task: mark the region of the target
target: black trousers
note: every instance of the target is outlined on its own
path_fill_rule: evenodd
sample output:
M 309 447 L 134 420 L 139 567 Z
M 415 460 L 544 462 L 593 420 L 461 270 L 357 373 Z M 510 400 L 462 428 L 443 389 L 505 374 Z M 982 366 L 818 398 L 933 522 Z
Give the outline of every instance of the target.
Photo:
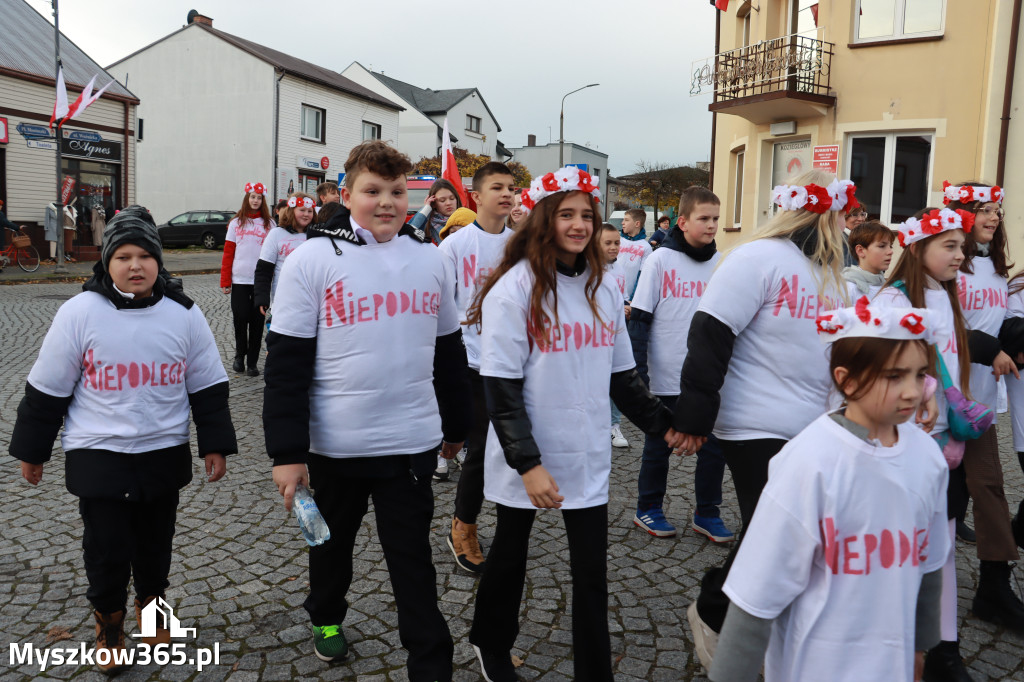
M 754 512 L 761 493 L 768 480 L 768 466 L 772 457 L 780 451 L 787 441 L 783 439 L 756 439 L 744 441 L 732 441 L 720 440 L 721 449 L 735 486 L 741 518 L 741 530 L 723 566 L 709 569 L 702 579 L 701 590 L 697 600 L 697 610 L 702 620 L 716 632 L 720 632 L 729 606 L 729 600 L 722 590 L 724 583 Z
M 409 473 L 382 478 L 345 475 L 345 461 L 310 454 L 308 466 L 315 501 L 331 532 L 330 540 L 309 550 L 310 591 L 304 605 L 314 626 L 342 624 L 349 608 L 345 597 L 352 580 L 354 543 L 368 508 L 368 499 L 373 500 L 378 536 L 386 560 L 397 609 L 400 641 L 408 652 L 407 666 L 410 680 L 451 681 L 454 647 L 448 626 L 439 609 L 435 570 L 433 565 L 430 532 L 434 504 L 429 467 L 417 480 Z
M 159 498 L 146 501 L 126 501 L 114 499 L 79 498 L 79 508 L 84 526 L 83 539 L 84 561 L 89 586 L 86 595 L 94 609 L 102 613 L 111 613 L 126 609 L 129 579 L 134 577 L 136 595 L 141 600 L 151 596 L 162 595 L 167 588 L 177 508 L 179 499 L 176 491 Z
M 572 583 L 572 617 L 574 660 L 574 679 L 601 682 L 612 680 L 610 641 L 608 625 L 608 597 L 606 571 L 608 518 L 606 505 L 582 509 L 562 510 L 569 548 Z M 530 533 L 537 510 L 507 507 L 498 503 L 496 532 L 487 558 L 487 568 L 480 579 L 469 641 L 484 650 L 501 654 L 511 651 L 519 631 L 519 608 L 523 600 Z
M 247 367 L 253 368 L 257 366 L 265 321 L 265 317 L 255 305 L 254 296 L 254 285 L 232 284 L 230 298 L 230 304 L 232 313 L 235 336 L 236 357 L 245 357 Z
M 467 524 L 475 524 L 484 500 L 484 468 L 486 441 L 490 422 L 488 415 L 481 376 L 477 370 L 467 368 L 472 390 L 473 414 L 472 426 L 466 442 L 467 451 L 457 487 L 455 501 L 455 517 Z

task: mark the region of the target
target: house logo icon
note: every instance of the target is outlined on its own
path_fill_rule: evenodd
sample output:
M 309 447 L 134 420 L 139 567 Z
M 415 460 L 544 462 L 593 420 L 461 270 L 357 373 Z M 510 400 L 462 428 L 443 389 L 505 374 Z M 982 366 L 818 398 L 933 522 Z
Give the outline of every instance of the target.
M 196 637 L 196 628 L 182 628 L 178 619 L 174 614 L 171 606 L 160 596 L 148 603 L 142 610 L 141 615 L 140 632 L 131 636 L 136 638 L 149 637 L 155 637 L 158 626 L 168 630 L 171 638 L 185 638 L 189 636 Z

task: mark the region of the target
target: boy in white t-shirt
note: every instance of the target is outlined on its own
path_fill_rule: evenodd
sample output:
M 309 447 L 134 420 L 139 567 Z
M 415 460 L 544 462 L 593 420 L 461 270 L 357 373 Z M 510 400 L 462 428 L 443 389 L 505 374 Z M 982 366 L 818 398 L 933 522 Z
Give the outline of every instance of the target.
M 888 269 L 893 255 L 894 232 L 877 220 L 859 223 L 849 234 L 848 243 L 850 250 L 857 260 L 859 265 L 844 267 L 843 276 L 847 281 L 851 301 L 863 296 L 873 297 L 885 283 L 885 273 Z
M 349 649 L 341 627 L 348 610 L 345 598 L 353 576 L 353 548 L 371 497 L 396 604 L 400 639 L 407 651 L 409 679 L 451 681 L 453 642 L 438 605 L 430 536 L 433 513 L 432 473 L 439 444 L 449 459 L 461 449 L 469 424 L 470 408 L 466 364 L 450 271 L 442 254 L 428 242 L 424 231 L 404 224 L 408 202 L 406 176 L 413 166 L 407 157 L 380 140 L 355 146 L 345 164 L 344 204 L 327 223 L 313 226 L 305 243 L 289 256 L 282 270 L 268 342 L 263 420 L 268 454 L 274 459 L 273 478 L 289 511 L 297 485 L 312 485 L 316 503 L 331 532 L 331 539 L 309 550 L 309 594 L 304 604 L 312 622 L 314 655 L 327 662 L 346 658 Z
M 655 394 L 670 408 L 674 408 L 680 393 L 680 381 L 690 323 L 720 257 L 714 240 L 720 215 L 720 201 L 714 193 L 703 187 L 691 187 L 682 194 L 679 206 L 678 228 L 670 231 L 659 249 L 647 259 L 632 300 L 632 312 L 628 327 L 638 370 Z M 646 437 L 638 480 L 637 510 L 633 523 L 656 537 L 672 537 L 677 530 L 665 517 L 663 509 L 671 452 L 663 440 Z M 720 518 L 719 506 L 722 501 L 722 486 L 725 464 L 717 439 L 712 434 L 697 454 L 695 481 L 696 508 L 691 523 L 692 529 L 717 543 L 731 543 L 735 537 Z
M 68 491 L 79 498 L 78 508 L 84 528 L 82 550 L 88 586 L 86 596 L 96 613 L 96 665 L 110 675 L 125 667 L 124 625 L 130 576 L 134 579 L 136 617 L 141 629 L 143 608 L 156 600 L 162 604 L 172 563 L 172 547 L 180 489 L 193 479 L 192 451 L 189 442 L 189 412 L 196 427 L 198 455 L 204 459 L 209 482 L 219 480 L 226 471 L 225 456 L 238 451 L 228 405 L 228 380 L 213 335 L 201 311 L 162 267 L 162 246 L 153 219 L 143 206 L 130 206 L 120 211 L 105 228 L 101 258 L 80 294 L 63 304 L 55 317 L 29 375 L 11 439 L 10 454 L 21 461 L 22 476 L 31 484 L 38 485 L 63 422 L 64 481 Z M 150 647 L 170 643 L 170 632 L 158 623 L 155 633 L 141 638 Z
M 438 248 L 446 258 L 452 279 L 455 283 L 455 298 L 460 322 L 464 323 L 467 311 L 485 279 L 499 262 L 513 231 L 505 225 L 514 204 L 515 179 L 507 166 L 498 162 L 488 162 L 473 175 L 472 196 L 477 208 L 473 223 L 445 237 Z M 485 559 L 480 547 L 477 532 L 477 519 L 484 500 L 484 459 L 489 421 L 480 373 L 480 333 L 477 326 L 463 324 L 462 329 L 469 369 L 468 373 L 472 391 L 472 427 L 466 439 L 467 450 L 457 488 L 452 524 L 446 541 L 459 566 L 472 573 L 479 574 L 485 569 Z M 444 481 L 448 476 L 448 460 L 440 455 L 433 478 Z
M 617 260 L 620 247 L 620 238 L 616 227 L 609 223 L 604 223 L 600 239 L 600 247 L 607 260 L 606 274 L 614 279 L 617 288 L 625 299 L 625 275 Z M 625 448 L 629 446 L 627 439 L 623 435 L 620 427 L 622 414 L 613 401 L 611 401 L 611 443 L 614 448 Z
M 652 252 L 652 247 L 647 241 L 644 225 L 646 221 L 646 212 L 642 209 L 629 209 L 623 218 L 621 232 L 620 249 L 617 261 L 622 268 L 626 278 L 625 291 L 625 298 L 627 302 L 631 301 L 643 265 L 647 258 Z M 629 308 L 627 307 L 625 316 L 629 319 Z

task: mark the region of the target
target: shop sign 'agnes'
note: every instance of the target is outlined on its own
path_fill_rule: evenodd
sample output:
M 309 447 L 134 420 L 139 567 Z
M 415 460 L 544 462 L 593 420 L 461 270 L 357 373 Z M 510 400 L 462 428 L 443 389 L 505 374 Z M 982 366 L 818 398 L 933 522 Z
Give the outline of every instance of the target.
M 61 151 L 63 155 L 97 160 L 119 162 L 121 161 L 121 143 L 109 141 L 99 141 L 63 138 L 61 143 L 62 147 Z

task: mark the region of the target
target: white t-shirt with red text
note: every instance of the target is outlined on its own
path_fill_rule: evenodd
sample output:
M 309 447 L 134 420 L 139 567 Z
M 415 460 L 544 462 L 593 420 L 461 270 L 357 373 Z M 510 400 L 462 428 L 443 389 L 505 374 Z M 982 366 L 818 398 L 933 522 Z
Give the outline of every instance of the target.
M 686 355 L 686 343 L 692 318 L 697 310 L 704 292 L 721 256 L 718 252 L 705 262 L 699 262 L 680 251 L 664 247 L 652 253 L 645 263 L 632 299 L 632 307 L 653 314 L 649 338 L 648 365 L 651 392 L 656 395 L 671 396 L 680 394 L 680 375 Z
M 625 285 L 626 279 L 625 274 L 621 266 L 616 260 L 606 265 L 605 270 L 605 277 L 610 278 L 616 286 L 625 301 Z
M 306 232 L 293 232 L 279 226 L 272 229 L 267 235 L 262 245 L 259 259 L 275 265 L 274 273 L 271 285 L 271 302 L 273 301 L 281 271 L 288 256 L 306 240 Z
M 268 234 L 276 225 L 272 219 L 265 228 L 262 219 L 247 220 L 243 223 L 237 217 L 228 224 L 226 240 L 236 244 L 232 265 L 231 280 L 232 284 L 252 285 L 254 281 L 255 269 L 260 256 L 263 243 Z
M 1008 279 L 996 273 L 991 257 L 975 256 L 972 261 L 974 274 L 959 273 L 957 277 L 958 297 L 967 328 L 980 331 L 991 336 L 998 337 L 1001 326 L 1007 315 Z M 991 366 L 972 363 L 969 388 L 974 399 L 994 409 L 996 408 L 998 399 L 998 385 Z
M 724 257 L 712 276 L 697 308 L 727 325 L 736 336 L 732 355 L 720 394 L 720 408 L 713 434 L 725 440 L 791 439 L 825 410 L 831 385 L 827 349 L 818 338 L 816 320 L 818 313 L 843 305 L 843 298 L 834 287 L 827 288 L 823 297 L 819 297 L 820 272 L 791 240 L 770 238 L 756 240 L 740 246 Z
M 960 389 L 960 368 L 955 326 L 954 313 L 946 289 L 925 289 L 925 306 L 928 310 L 937 336 L 936 343 L 954 386 Z M 879 291 L 874 300 L 881 305 L 889 307 L 913 307 L 910 301 L 898 288 L 886 287 Z M 948 405 L 940 377 L 935 377 L 941 383 L 935 393 L 938 413 L 936 423 L 930 433 L 939 434 L 948 429 Z
M 587 508 L 607 503 L 612 450 L 608 436 L 609 380 L 611 374 L 635 367 L 625 323 L 621 294 L 613 280 L 604 276 L 595 296 L 601 320 L 595 320 L 586 298 L 585 286 L 590 270 L 576 277 L 557 274 L 558 320 L 537 340 L 529 332 L 529 311 L 534 275 L 526 261 L 521 261 L 498 280 L 483 302 L 480 375 L 524 380 L 524 401 L 545 469 L 553 476 L 564 498 L 563 509 Z M 486 445 L 484 487 L 486 499 L 508 506 L 533 509 L 518 472 L 507 464 L 495 430 L 490 426 Z
M 626 301 L 631 300 L 637 284 L 639 274 L 646 260 L 652 253 L 652 248 L 646 239 L 631 240 L 620 235 L 620 248 L 617 260 L 623 270 L 626 280 L 625 289 Z
M 97 449 L 129 453 L 149 452 L 189 442 L 189 395 L 228 379 L 208 323 L 197 304 L 188 309 L 165 297 L 150 307 L 117 310 L 107 298 L 95 292 L 82 292 L 62 305 L 56 314 L 27 380 L 37 390 L 58 397 L 73 396 L 64 424 L 63 450 Z
M 451 264 L 456 281 L 455 295 L 460 322 L 465 322 L 468 310 L 484 280 L 501 261 L 507 241 L 513 235 L 513 231 L 505 226 L 499 234 L 488 233 L 475 222 L 465 228 L 459 230 L 442 241 L 438 247 Z M 480 365 L 480 348 L 479 331 L 476 325 L 468 325 L 462 324 L 462 331 L 469 367 L 479 370 Z
M 432 381 L 436 337 L 453 333 L 459 328 L 451 278 L 445 260 L 433 245 L 421 243 L 408 236 L 395 236 L 391 241 L 360 246 L 339 242 L 343 254 L 338 256 L 329 238 L 310 239 L 286 259 L 278 288 L 270 331 L 294 337 L 317 339 L 313 378 L 309 391 L 310 411 L 310 452 L 336 458 L 423 453 L 442 441 L 441 422 Z
M 952 550 L 948 531 L 946 499 L 948 468 L 936 442 L 911 422 L 898 425 L 898 441 L 892 448 L 869 444 L 823 414 L 774 456 L 769 465 L 769 478 L 723 589 L 734 605 L 755 617 L 774 620 L 764 668 L 765 682 L 827 679 L 831 681 L 913 680 L 917 596 L 923 575 L 940 569 Z

